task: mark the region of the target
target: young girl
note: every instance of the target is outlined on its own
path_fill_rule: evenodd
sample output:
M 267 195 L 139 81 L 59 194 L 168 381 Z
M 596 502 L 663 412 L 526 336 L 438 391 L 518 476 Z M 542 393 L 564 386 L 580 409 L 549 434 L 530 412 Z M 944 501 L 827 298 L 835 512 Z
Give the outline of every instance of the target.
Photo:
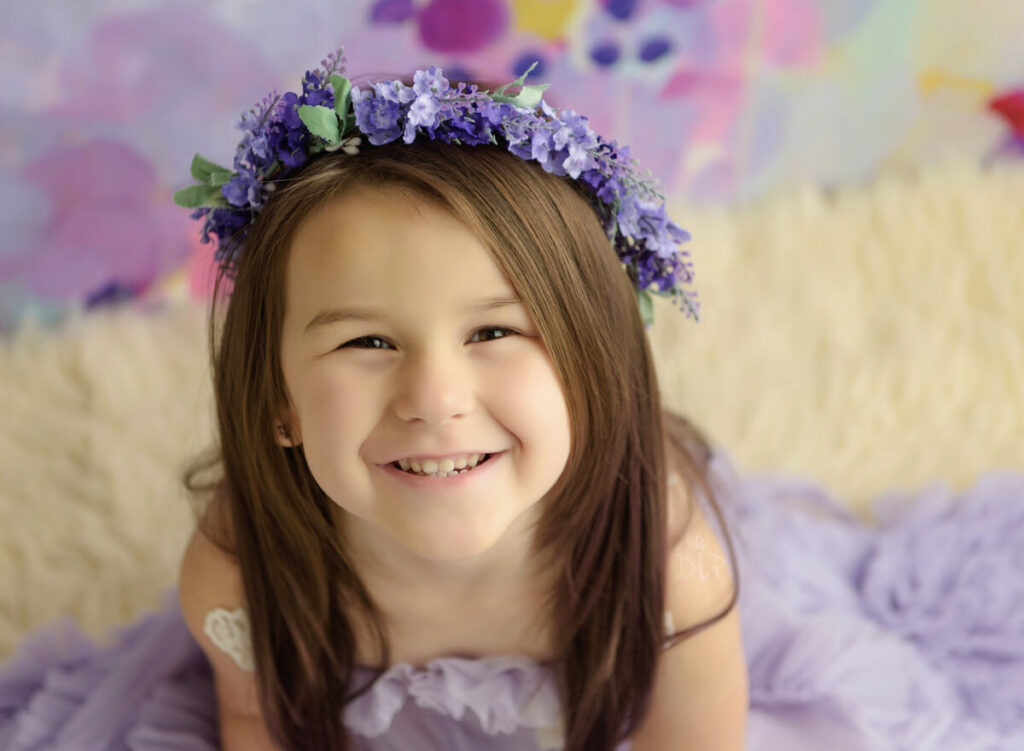
M 737 583 L 725 567 L 694 577 L 682 564 L 694 549 L 727 559 L 697 500 L 699 490 L 719 514 L 704 475 L 709 446 L 685 420 L 662 410 L 644 326 L 650 291 L 673 296 L 696 317 L 682 230 L 669 222 L 652 186 L 638 175 L 626 151 L 595 136 L 583 117 L 551 109 L 524 79 L 492 92 L 446 81 L 438 69 L 417 72 L 410 84 L 386 81 L 355 90 L 340 76 L 340 53 L 306 76 L 302 93 L 269 98 L 242 121 L 246 131 L 232 172 L 197 157 L 192 170 L 201 183 L 177 195 L 218 239 L 219 276 L 210 329 L 220 445 L 218 475 L 182 565 L 179 592 L 186 623 L 212 665 L 223 749 L 404 749 L 739 750 L 744 744 L 747 686 L 736 604 Z

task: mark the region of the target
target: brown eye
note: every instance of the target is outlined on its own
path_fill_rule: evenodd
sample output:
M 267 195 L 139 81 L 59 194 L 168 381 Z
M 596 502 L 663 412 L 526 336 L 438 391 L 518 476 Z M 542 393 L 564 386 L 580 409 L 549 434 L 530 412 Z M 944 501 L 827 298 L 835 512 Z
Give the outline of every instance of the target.
M 341 348 L 353 347 L 357 348 L 380 349 L 390 348 L 390 345 L 385 338 L 375 335 L 369 335 L 352 340 L 342 345 Z
M 506 327 L 502 327 L 485 327 L 477 330 L 474 336 L 474 340 L 476 340 L 476 334 L 486 333 L 486 336 L 481 341 L 491 341 L 513 335 L 518 333 L 514 330 Z M 498 334 L 496 336 L 492 335 L 496 333 Z

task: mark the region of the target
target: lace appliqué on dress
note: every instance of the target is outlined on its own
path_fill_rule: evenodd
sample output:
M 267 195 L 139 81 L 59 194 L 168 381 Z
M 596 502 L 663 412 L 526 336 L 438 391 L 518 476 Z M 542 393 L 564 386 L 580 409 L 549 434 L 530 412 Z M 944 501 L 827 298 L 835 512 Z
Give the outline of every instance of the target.
M 207 614 L 204 624 L 204 631 L 215 645 L 230 656 L 243 671 L 254 672 L 254 667 L 250 631 L 250 624 L 245 610 L 241 608 L 229 611 L 218 607 Z

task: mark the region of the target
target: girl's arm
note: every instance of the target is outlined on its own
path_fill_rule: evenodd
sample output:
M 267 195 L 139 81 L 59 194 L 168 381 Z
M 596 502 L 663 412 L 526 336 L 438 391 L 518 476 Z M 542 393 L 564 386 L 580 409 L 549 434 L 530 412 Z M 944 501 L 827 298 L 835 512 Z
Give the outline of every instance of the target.
M 179 596 L 184 617 L 190 631 L 205 653 L 213 669 L 218 707 L 221 747 L 225 751 L 281 751 L 271 740 L 262 718 L 258 701 L 254 673 L 239 666 L 235 659 L 214 644 L 204 630 L 206 616 L 214 608 L 223 608 L 230 611 L 244 606 L 240 572 L 234 560 L 196 529 L 184 555 L 179 575 Z
M 725 617 L 666 650 L 658 664 L 650 707 L 632 741 L 632 751 L 662 751 L 666 749 L 686 749 L 690 751 L 740 751 L 744 750 L 749 699 L 748 675 L 741 634 L 738 602 Z M 732 596 L 734 583 L 728 563 L 728 554 L 721 546 L 699 504 L 694 503 L 693 518 L 684 536 L 670 553 L 666 573 L 666 607 L 672 618 L 675 630 L 682 630 L 722 613 Z M 687 501 L 683 482 L 672 485 L 670 505 L 682 509 Z

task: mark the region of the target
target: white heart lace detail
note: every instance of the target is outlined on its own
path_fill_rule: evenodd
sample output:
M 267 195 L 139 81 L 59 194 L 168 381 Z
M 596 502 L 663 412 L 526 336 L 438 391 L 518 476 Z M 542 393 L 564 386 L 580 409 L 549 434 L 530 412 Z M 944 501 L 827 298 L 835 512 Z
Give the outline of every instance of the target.
M 249 619 L 245 610 L 241 608 L 230 611 L 218 607 L 207 614 L 204 624 L 204 631 L 215 645 L 230 656 L 242 670 L 249 672 L 254 671 Z

